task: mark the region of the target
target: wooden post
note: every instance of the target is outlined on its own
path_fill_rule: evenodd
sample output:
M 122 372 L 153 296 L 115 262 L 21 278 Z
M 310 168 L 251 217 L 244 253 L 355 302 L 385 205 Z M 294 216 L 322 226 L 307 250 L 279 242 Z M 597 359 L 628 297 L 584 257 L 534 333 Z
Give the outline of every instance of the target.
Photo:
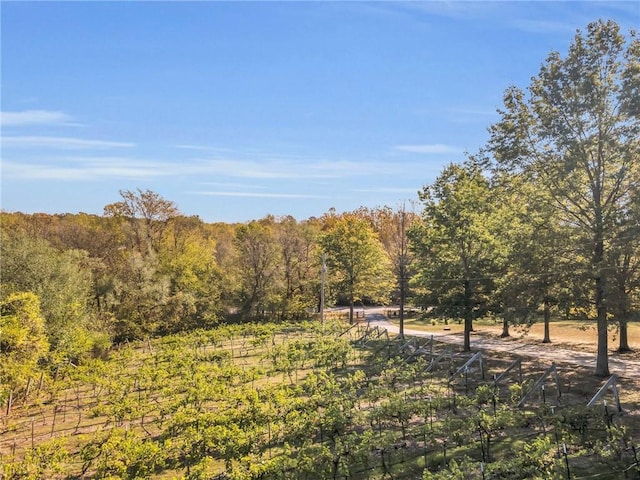
M 324 313 L 325 307 L 325 288 L 327 268 L 326 265 L 326 255 L 323 251 L 322 255 L 321 278 L 320 304 L 320 316 L 321 324 L 324 330 L 325 321 L 325 317 Z
M 57 403 L 54 407 L 52 425 L 51 430 L 50 437 L 53 437 L 54 431 L 55 430 L 56 418 L 58 410 L 58 406 Z
M 9 397 L 7 402 L 6 415 L 7 416 L 9 416 L 11 411 L 13 400 L 13 391 L 12 389 L 9 393 Z
M 29 377 L 26 388 L 25 394 L 25 398 L 26 400 L 29 396 L 30 391 L 32 383 L 32 377 Z

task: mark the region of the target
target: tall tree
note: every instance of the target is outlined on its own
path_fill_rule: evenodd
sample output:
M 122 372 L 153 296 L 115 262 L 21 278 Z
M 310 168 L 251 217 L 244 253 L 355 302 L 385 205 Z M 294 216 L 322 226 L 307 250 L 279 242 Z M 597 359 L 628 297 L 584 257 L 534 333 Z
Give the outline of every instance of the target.
M 428 302 L 443 314 L 464 319 L 464 350 L 470 350 L 470 337 L 474 316 L 486 310 L 489 294 L 493 289 L 497 263 L 496 258 L 501 252 L 501 246 L 492 227 L 500 220 L 494 217 L 495 210 L 492 204 L 492 196 L 489 182 L 476 162 L 471 160 L 462 165 L 450 163 L 431 186 L 426 186 L 419 195 L 424 205 L 421 222 L 416 224 L 409 233 L 416 259 L 416 274 L 412 281 L 424 289 Z
M 159 273 L 159 262 L 156 254 L 150 253 L 144 255 L 136 251 L 129 251 L 119 266 L 109 298 L 110 309 L 115 317 L 115 328 L 114 337 L 116 342 L 145 338 L 155 334 L 162 328 L 162 324 L 166 321 L 164 307 L 170 297 L 170 283 L 168 277 Z
M 130 226 L 135 247 L 140 253 L 144 255 L 151 251 L 158 253 L 162 235 L 170 219 L 179 215 L 179 210 L 173 202 L 163 199 L 158 193 L 148 190 L 137 189 L 137 193 L 127 190 L 120 190 L 121 201 L 110 204 L 104 207 L 104 216 L 120 218 L 128 221 Z
M 46 355 L 49 347 L 45 333 L 45 321 L 41 314 L 39 300 L 36 294 L 32 292 L 15 292 L 0 301 L 0 398 L 4 397 L 8 392 L 24 386 L 29 378 L 35 376 L 38 361 Z
M 182 330 L 211 323 L 215 316 L 209 307 L 216 299 L 214 249 L 216 245 L 201 237 L 201 220 L 196 217 L 182 217 L 176 205 L 153 191 L 137 189 L 136 193 L 126 190 L 120 191 L 121 201 L 105 206 L 104 211 L 105 217 L 112 219 L 114 227 L 124 232 L 125 248 L 117 265 L 117 273 L 111 287 L 112 309 L 116 317 L 116 341 Z
M 276 237 L 280 250 L 283 288 L 281 306 L 281 315 L 282 319 L 299 318 L 310 308 L 315 306 L 317 299 L 317 288 L 313 288 L 317 283 L 316 241 L 318 232 L 314 225 L 307 222 L 298 223 L 293 217 L 285 217 L 279 221 L 276 227 Z
M 174 324 L 166 321 L 162 328 L 165 332 L 182 330 L 199 327 L 204 328 L 212 325 L 217 321 L 220 305 L 222 275 L 216 261 L 216 242 L 206 229 L 202 221 L 197 217 L 187 217 L 179 216 L 171 219 L 165 232 L 159 255 L 159 272 L 169 279 L 169 292 L 173 305 L 192 305 L 189 309 L 182 309 L 185 313 L 189 310 L 191 314 L 181 317 L 173 316 Z
M 498 202 L 504 221 L 500 222 L 501 228 L 499 235 L 503 238 L 506 248 L 506 255 L 504 259 L 504 273 L 496 280 L 497 290 L 497 297 L 501 303 L 504 326 L 502 336 L 509 336 L 508 327 L 510 321 L 527 324 L 534 321 L 541 305 L 543 310 L 544 332 L 543 343 L 550 343 L 550 321 L 552 309 L 558 304 L 558 290 L 565 282 L 569 268 L 575 273 L 576 268 L 574 259 L 568 246 L 569 240 L 566 230 L 554 216 L 545 198 L 546 192 L 538 186 L 520 175 L 513 175 L 503 172 L 497 172 L 493 178 L 493 191 L 499 196 Z
M 21 232 L 3 232 L 0 252 L 2 275 L 3 295 L 19 292 L 32 292 L 37 295 L 42 315 L 45 319 L 45 328 L 51 348 L 61 355 L 75 360 L 90 349 L 91 338 L 87 334 L 91 327 L 91 318 L 88 304 L 91 296 L 91 272 L 89 259 L 83 250 L 67 250 L 61 251 L 53 247 L 44 239 L 27 237 Z
M 239 278 L 241 307 L 244 313 L 256 317 L 262 317 L 268 310 L 272 310 L 278 302 L 275 299 L 276 292 L 279 288 L 280 279 L 280 253 L 275 236 L 274 217 L 268 216 L 263 219 L 239 226 L 236 231 L 237 267 Z
M 212 224 L 205 224 L 204 228 L 208 236 L 215 239 L 215 260 L 219 270 L 220 276 L 220 307 L 227 311 L 233 311 L 236 307 L 236 303 L 240 289 L 240 275 L 237 274 L 238 256 L 238 252 L 236 248 L 236 232 L 238 225 L 222 223 L 216 223 Z
M 387 206 L 371 210 L 365 209 L 359 210 L 365 218 L 369 218 L 389 259 L 396 282 L 396 290 L 393 300 L 399 303 L 399 337 L 404 338 L 404 322 L 405 306 L 409 292 L 409 280 L 413 258 L 409 245 L 408 232 L 413 224 L 420 218 L 414 211 L 408 211 L 405 205 L 395 210 Z
M 352 213 L 346 213 L 336 218 L 332 218 L 331 227 L 320 237 L 320 245 L 326 256 L 326 262 L 330 273 L 339 291 L 347 297 L 349 304 L 349 318 L 352 323 L 354 319 L 354 302 L 367 297 L 382 301 L 388 295 L 391 288 L 389 262 L 388 258 L 377 236 L 368 222 L 356 214 Z
M 588 247 L 593 286 L 593 300 L 596 312 L 598 342 L 595 375 L 608 376 L 607 304 L 606 299 L 608 273 L 606 262 L 608 246 L 617 229 L 616 221 L 629 202 L 640 177 L 640 54 L 640 41 L 634 38 L 627 44 L 614 21 L 590 23 L 585 34 L 578 31 L 565 58 L 555 51 L 549 55 L 537 76 L 532 79 L 528 95 L 517 87 L 508 88 L 504 96 L 504 109 L 500 111 L 501 120 L 492 126 L 489 147 L 498 163 L 503 167 L 528 174 L 550 192 L 554 207 L 566 223 L 579 231 Z
M 629 209 L 623 212 L 617 223 L 618 228 L 615 236 L 612 240 L 609 252 L 608 264 L 611 272 L 611 279 L 608 286 L 608 296 L 614 321 L 618 324 L 619 342 L 618 352 L 623 353 L 631 351 L 628 340 L 628 322 L 635 318 L 640 318 L 640 188 L 636 188 Z

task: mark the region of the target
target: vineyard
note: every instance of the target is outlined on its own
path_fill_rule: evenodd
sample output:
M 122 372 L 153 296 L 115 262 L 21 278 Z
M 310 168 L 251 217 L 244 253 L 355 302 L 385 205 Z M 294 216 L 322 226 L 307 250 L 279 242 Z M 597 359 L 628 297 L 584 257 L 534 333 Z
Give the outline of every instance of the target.
M 606 386 L 590 407 L 586 406 L 604 382 L 581 371 L 488 352 L 465 352 L 430 339 L 390 338 L 386 330 L 335 320 L 319 323 L 233 325 L 128 344 L 112 351 L 108 358 L 77 366 L 69 363 L 38 379 L 33 379 L 5 403 L 0 420 L 0 478 L 4 480 L 50 478 L 323 479 L 406 478 L 411 479 L 640 478 L 635 439 L 640 431 L 632 385 L 619 380 Z

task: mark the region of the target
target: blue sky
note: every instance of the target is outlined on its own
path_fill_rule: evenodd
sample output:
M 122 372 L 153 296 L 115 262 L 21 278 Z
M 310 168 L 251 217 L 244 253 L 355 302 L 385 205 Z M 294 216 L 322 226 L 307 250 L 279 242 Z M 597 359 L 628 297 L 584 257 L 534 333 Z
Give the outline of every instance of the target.
M 417 190 L 433 181 L 446 163 L 464 161 L 465 152 L 475 153 L 487 140 L 487 127 L 496 119 L 503 92 L 509 85 L 527 86 L 551 50 L 565 52 L 577 30 L 600 18 L 617 20 L 625 33 L 640 26 L 640 2 L 179 2 L 1 2 L 2 209 L 8 211 L 101 214 L 104 206 L 120 199 L 118 190 L 150 189 L 175 202 L 185 215 L 198 215 L 205 221 L 243 222 L 268 215 L 292 215 L 301 220 L 335 208 L 338 212 L 385 205 L 395 207 L 417 199 Z

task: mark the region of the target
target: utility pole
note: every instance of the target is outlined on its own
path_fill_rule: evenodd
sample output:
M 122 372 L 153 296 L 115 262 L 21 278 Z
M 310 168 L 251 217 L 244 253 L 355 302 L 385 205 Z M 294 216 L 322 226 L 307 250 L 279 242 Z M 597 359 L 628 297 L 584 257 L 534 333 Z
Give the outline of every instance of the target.
M 324 252 L 322 255 L 321 278 L 320 306 L 320 316 L 322 325 L 324 325 L 324 321 L 325 299 L 325 292 L 326 270 L 327 272 L 326 263 L 326 255 Z
M 404 339 L 404 310 L 406 291 L 406 240 L 405 217 L 405 208 L 403 203 L 400 220 L 400 242 L 399 275 L 400 302 L 399 309 L 399 318 L 400 322 L 399 333 L 399 338 Z

